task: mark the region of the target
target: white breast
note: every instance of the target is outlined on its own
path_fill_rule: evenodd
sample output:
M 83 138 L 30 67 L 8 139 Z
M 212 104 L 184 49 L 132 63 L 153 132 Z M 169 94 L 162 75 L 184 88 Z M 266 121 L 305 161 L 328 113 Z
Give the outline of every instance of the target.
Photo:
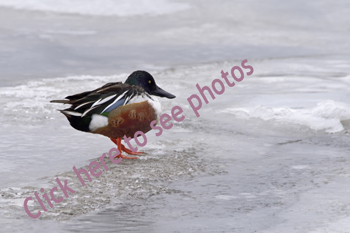
M 146 95 L 138 95 L 138 96 L 133 98 L 128 104 L 134 103 L 138 103 L 146 101 L 155 109 L 157 117 L 157 125 L 162 111 L 160 102 L 159 101 L 156 97 L 152 96 L 151 98 Z

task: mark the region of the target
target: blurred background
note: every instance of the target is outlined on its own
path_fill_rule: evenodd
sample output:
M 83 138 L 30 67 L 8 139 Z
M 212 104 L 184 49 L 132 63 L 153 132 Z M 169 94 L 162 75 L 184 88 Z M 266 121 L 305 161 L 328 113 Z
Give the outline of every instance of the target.
M 349 232 L 350 192 L 349 154 L 350 150 L 350 63 L 350 2 L 346 0 L 290 1 L 266 0 L 225 1 L 167 0 L 25 0 L 0 0 L 0 101 L 1 107 L 0 126 L 0 224 L 4 231 L 13 232 L 272 232 Z M 145 154 L 135 161 L 123 161 L 119 165 L 106 162 L 109 170 L 83 188 L 72 170 L 73 166 L 86 169 L 89 163 L 108 151 L 114 144 L 106 137 L 79 132 L 70 127 L 65 117 L 56 110 L 64 107 L 48 101 L 96 88 L 108 82 L 124 81 L 133 70 L 146 70 L 152 74 L 159 86 L 177 96 L 176 100 L 160 99 L 164 112 L 169 113 L 173 106 L 178 105 L 184 109 L 185 120 L 157 137 L 152 131 L 147 134 L 148 142 L 144 148 Z M 211 85 L 212 80 L 221 77 L 221 70 L 228 71 L 245 59 L 254 67 L 254 73 L 232 88 L 226 87 L 226 92 L 202 107 L 199 119 L 195 116 L 187 101 L 189 95 L 198 94 L 195 85 Z M 34 220 L 28 217 L 23 208 L 24 199 L 43 187 L 46 191 L 57 185 L 55 181 L 56 176 L 65 181 L 77 192 Z M 41 208 L 36 201 L 29 203 L 29 208 L 35 212 Z

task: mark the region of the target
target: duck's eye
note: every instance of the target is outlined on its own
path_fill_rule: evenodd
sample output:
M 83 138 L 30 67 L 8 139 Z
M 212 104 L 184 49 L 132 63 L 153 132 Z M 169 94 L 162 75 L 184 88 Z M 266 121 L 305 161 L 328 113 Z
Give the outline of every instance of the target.
M 147 81 L 150 83 L 151 83 L 151 80 Z

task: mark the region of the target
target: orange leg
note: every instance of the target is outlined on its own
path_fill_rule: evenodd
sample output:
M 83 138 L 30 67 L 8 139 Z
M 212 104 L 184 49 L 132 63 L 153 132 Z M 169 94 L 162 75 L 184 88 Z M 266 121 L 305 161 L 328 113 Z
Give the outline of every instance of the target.
M 123 151 L 129 154 L 134 155 L 138 155 L 144 153 L 142 152 L 134 152 L 127 148 L 122 144 L 121 145 L 121 151 Z M 116 138 L 118 139 L 116 140 L 117 139 L 110 138 L 118 147 L 118 142 L 116 141 L 119 139 L 121 142 L 121 138 Z
M 118 149 L 120 152 L 121 153 L 123 152 L 121 151 L 123 151 L 129 154 L 136 155 L 143 153 L 144 152 L 134 152 L 128 149 L 122 144 L 121 143 L 121 138 L 118 137 L 117 139 L 111 138 L 110 137 L 111 141 L 112 141 L 117 145 Z M 130 159 L 138 159 L 135 157 L 131 157 L 125 156 L 121 154 L 117 156 L 115 156 L 119 158 Z
M 144 153 L 142 152 L 134 152 L 127 148 L 122 144 L 121 143 L 122 149 L 123 151 L 129 154 L 134 155 L 138 155 Z

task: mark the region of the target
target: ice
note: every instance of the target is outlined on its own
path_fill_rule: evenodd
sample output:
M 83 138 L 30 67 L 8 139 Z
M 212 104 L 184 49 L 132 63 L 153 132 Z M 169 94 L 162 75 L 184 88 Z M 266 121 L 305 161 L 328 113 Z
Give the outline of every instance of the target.
M 143 14 L 156 15 L 167 14 L 182 10 L 189 9 L 190 5 L 187 3 L 181 3 L 168 0 L 146 0 L 148 1 L 140 0 L 121 0 L 117 1 L 109 0 L 89 0 L 89 2 L 82 0 L 68 1 L 70 0 L 62 0 L 58 1 L 52 0 L 28 0 L 24 1 L 16 0 L 8 1 L 4 0 L 0 0 L 0 6 L 10 7 L 12 8 L 24 10 L 35 10 L 52 12 L 63 13 L 70 13 L 86 15 L 109 16 L 131 16 Z
M 323 130 L 329 133 L 341 132 L 344 128 L 341 121 L 350 119 L 350 105 L 345 103 L 337 102 L 330 100 L 326 100 L 328 101 L 319 102 L 315 108 L 309 109 L 292 109 L 287 107 L 285 108 L 273 108 L 262 106 L 258 106 L 250 108 L 228 108 L 224 110 L 221 110 L 221 112 L 227 112 L 233 114 L 238 117 L 243 118 L 259 118 L 266 121 L 273 120 L 282 124 L 291 124 L 302 125 L 308 127 L 313 130 Z

